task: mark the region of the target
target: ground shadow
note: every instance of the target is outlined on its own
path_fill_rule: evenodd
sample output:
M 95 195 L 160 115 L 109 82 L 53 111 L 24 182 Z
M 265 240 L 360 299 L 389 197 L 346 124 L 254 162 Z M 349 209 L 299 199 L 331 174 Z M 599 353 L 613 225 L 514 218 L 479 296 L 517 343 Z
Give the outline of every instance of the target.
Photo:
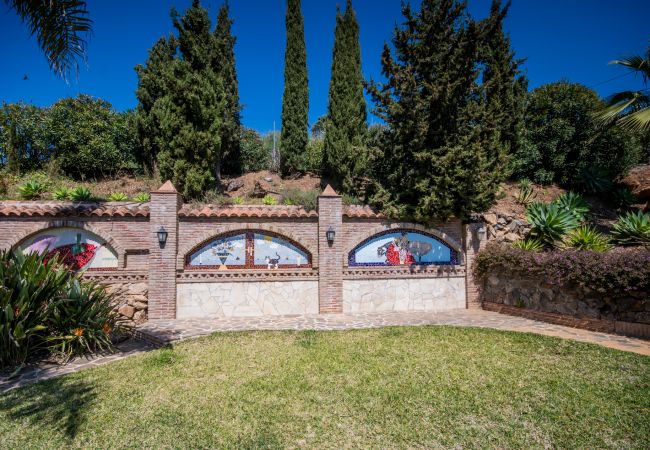
M 95 388 L 88 382 L 77 378 L 63 377 L 48 380 L 12 390 L 0 396 L 0 410 L 6 412 L 8 418 L 15 420 L 29 420 L 32 426 L 45 427 L 62 431 L 67 438 L 71 439 L 75 437 L 81 424 L 85 421 L 86 411 L 96 398 Z

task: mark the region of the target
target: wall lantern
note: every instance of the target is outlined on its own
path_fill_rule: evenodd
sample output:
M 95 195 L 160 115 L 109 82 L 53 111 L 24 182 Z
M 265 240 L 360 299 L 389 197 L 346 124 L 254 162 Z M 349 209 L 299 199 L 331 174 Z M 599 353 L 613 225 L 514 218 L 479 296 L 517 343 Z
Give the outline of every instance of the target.
M 477 229 L 477 233 L 480 240 L 484 239 L 486 234 L 486 228 L 484 224 L 481 224 Z
M 164 247 L 166 243 L 168 235 L 168 232 L 161 226 L 159 230 L 156 232 L 158 239 L 158 241 L 161 247 Z
M 329 245 L 332 245 L 334 241 L 335 233 L 335 232 L 332 226 L 329 226 L 328 230 L 326 232 L 326 238 Z

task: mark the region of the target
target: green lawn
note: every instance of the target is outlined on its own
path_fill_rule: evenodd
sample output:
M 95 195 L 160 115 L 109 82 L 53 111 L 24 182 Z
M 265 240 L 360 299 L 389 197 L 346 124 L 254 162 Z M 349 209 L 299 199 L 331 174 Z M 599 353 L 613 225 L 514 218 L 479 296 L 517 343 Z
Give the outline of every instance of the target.
M 596 346 L 529 334 L 448 327 L 421 327 L 332 332 L 252 332 L 217 334 L 72 375 L 29 386 L 0 396 L 0 448 L 50 448 L 73 447 L 114 448 L 200 448 L 211 447 L 264 448 L 289 447 L 334 448 L 348 447 L 567 448 L 650 448 L 650 358 Z

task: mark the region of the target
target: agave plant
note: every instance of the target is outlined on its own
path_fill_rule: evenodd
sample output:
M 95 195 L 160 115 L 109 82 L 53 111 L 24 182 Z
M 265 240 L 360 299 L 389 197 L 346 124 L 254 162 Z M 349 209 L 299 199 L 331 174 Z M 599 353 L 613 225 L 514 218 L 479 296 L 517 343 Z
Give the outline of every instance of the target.
M 614 190 L 611 194 L 611 202 L 614 206 L 620 210 L 625 210 L 630 209 L 637 201 L 637 197 L 628 189 L 624 187 Z
M 92 199 L 92 194 L 91 192 L 88 188 L 80 186 L 70 191 L 70 196 L 71 200 L 76 201 L 87 201 Z
M 128 200 L 128 196 L 126 194 L 119 192 L 114 192 L 116 193 L 111 193 L 108 198 L 109 201 L 126 201 Z
M 569 232 L 564 241 L 564 247 L 581 250 L 590 250 L 600 252 L 605 251 L 611 248 L 611 245 L 607 237 L 597 231 L 588 225 L 583 225 Z
M 270 195 L 266 195 L 262 200 L 262 203 L 265 205 L 276 205 L 278 202 L 276 198 Z
M 69 189 L 65 187 L 62 187 L 55 190 L 52 195 L 53 199 L 62 201 L 69 200 L 70 198 L 70 193 L 71 193 Z
M 553 203 L 559 207 L 569 212 L 575 216 L 577 221 L 580 222 L 584 221 L 589 210 L 589 207 L 583 198 L 578 194 L 571 192 L 565 192 L 555 199 Z
M 544 248 L 544 244 L 538 239 L 528 237 L 526 239 L 513 242 L 512 246 L 519 249 L 534 252 L 540 251 Z
M 617 243 L 621 245 L 643 245 L 650 246 L 650 214 L 639 211 L 635 212 L 630 212 L 620 218 L 613 226 L 612 233 Z
M 574 214 L 554 204 L 536 202 L 530 205 L 527 209 L 527 221 L 533 225 L 530 232 L 530 238 L 537 239 L 546 247 L 552 247 L 557 245 L 567 233 L 578 226 L 578 221 Z
M 26 182 L 18 187 L 19 195 L 20 193 L 21 198 L 28 200 L 37 199 L 41 197 L 45 193 L 47 189 L 47 184 L 37 178 L 34 178 Z
M 594 194 L 602 193 L 611 190 L 613 184 L 611 175 L 605 168 L 598 166 L 591 166 L 581 171 L 578 182 L 578 183 L 583 191 L 587 193 Z
M 526 206 L 532 203 L 536 195 L 534 191 L 532 183 L 528 179 L 524 179 L 519 182 L 519 191 L 516 197 L 516 201 L 520 204 Z
M 144 192 L 139 194 L 134 197 L 133 198 L 134 201 L 142 203 L 147 202 L 150 200 L 150 194 Z
M 235 205 L 240 205 L 244 204 L 244 199 L 241 197 L 236 197 L 232 198 L 232 203 Z

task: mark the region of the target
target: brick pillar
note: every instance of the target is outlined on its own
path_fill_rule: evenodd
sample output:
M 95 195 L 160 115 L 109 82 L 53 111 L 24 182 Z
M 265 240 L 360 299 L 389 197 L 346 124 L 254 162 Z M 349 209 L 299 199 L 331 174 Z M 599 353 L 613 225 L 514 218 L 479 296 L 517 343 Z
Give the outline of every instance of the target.
M 486 223 L 479 222 L 477 223 L 469 223 L 464 225 L 464 235 L 466 258 L 466 304 L 468 309 L 474 309 L 481 308 L 482 301 L 481 294 L 481 287 L 479 283 L 475 282 L 473 275 L 474 262 L 477 254 L 487 243 Z M 479 233 L 480 228 L 484 230 L 484 233 Z
M 166 181 L 158 190 L 151 193 L 149 238 L 150 240 L 148 294 L 148 319 L 174 319 L 176 315 L 176 264 L 178 245 L 178 212 L 182 204 L 182 198 L 170 181 Z M 157 232 L 162 226 L 168 233 L 166 244 L 162 248 L 158 241 Z
M 343 247 L 342 224 L 342 198 L 328 185 L 318 199 L 318 245 L 319 281 L 319 313 L 343 313 L 342 290 L 342 257 Z M 331 225 L 335 233 L 334 241 L 331 245 L 327 242 L 326 233 Z

